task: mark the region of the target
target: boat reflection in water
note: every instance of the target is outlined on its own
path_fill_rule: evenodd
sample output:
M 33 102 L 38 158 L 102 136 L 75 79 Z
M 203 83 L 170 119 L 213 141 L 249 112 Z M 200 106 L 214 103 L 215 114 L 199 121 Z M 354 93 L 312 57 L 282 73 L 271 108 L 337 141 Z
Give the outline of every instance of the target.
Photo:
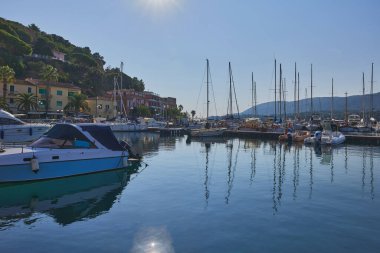
M 127 167 L 116 170 L 85 175 L 43 181 L 24 183 L 10 183 L 0 185 L 0 230 L 6 229 L 21 220 L 27 223 L 35 214 L 42 213 L 52 217 L 58 224 L 65 225 L 84 219 L 91 219 L 109 211 L 115 201 L 122 192 L 131 179 L 132 175 L 137 175 L 141 166 L 140 163 L 132 163 Z
M 131 146 L 131 150 L 136 154 L 143 155 L 144 157 L 148 157 L 152 156 L 157 155 L 160 147 L 160 142 L 162 142 L 165 137 L 160 137 L 160 133 L 150 132 L 115 132 L 114 134 L 117 139 L 126 141 Z M 175 138 L 172 138 L 173 142 L 173 148 L 175 145 Z

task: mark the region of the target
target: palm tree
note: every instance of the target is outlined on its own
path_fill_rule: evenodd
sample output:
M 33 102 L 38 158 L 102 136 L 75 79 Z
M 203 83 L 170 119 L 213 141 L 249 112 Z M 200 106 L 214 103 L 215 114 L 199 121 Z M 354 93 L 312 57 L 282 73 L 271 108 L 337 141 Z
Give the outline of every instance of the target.
M 50 88 L 50 82 L 57 82 L 59 77 L 58 70 L 52 66 L 51 65 L 47 65 L 42 69 L 41 76 L 42 80 L 46 82 L 46 93 L 45 91 L 46 101 L 45 106 L 46 116 L 47 118 L 47 113 L 49 108 L 50 102 L 49 98 Z
M 0 109 L 2 109 L 8 111 L 9 109 L 8 103 L 7 105 L 5 98 L 4 100 L 4 98 L 0 98 Z
M 86 100 L 87 99 L 87 95 L 77 93 L 69 97 L 69 101 L 67 105 L 64 108 L 65 111 L 74 111 L 76 116 L 81 111 L 79 110 L 88 111 L 90 110 L 88 104 Z
M 192 122 L 196 113 L 196 111 L 194 110 L 191 111 L 192 120 Z
M 181 105 L 178 106 L 179 111 L 180 113 L 183 109 L 183 106 Z
M 28 93 L 21 93 L 23 94 L 18 94 L 16 98 L 16 102 L 18 103 L 18 110 L 21 110 L 27 113 L 31 110 L 36 110 L 38 109 L 38 105 L 37 98 L 34 94 Z
M 15 73 L 13 69 L 6 65 L 7 66 L 1 66 L 0 69 L 0 79 L 2 80 L 3 86 L 3 97 L 4 101 L 6 100 L 7 90 L 8 90 L 7 86 L 9 82 L 13 81 L 15 76 Z

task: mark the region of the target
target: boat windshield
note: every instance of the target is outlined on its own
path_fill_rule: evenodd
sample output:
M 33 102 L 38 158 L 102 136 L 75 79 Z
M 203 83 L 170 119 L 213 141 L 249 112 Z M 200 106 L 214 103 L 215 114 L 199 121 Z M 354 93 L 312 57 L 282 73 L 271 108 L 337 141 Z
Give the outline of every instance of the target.
M 58 139 L 45 136 L 43 136 L 29 146 L 36 148 L 40 148 L 65 149 L 86 148 L 97 148 L 93 143 L 87 140 L 67 139 Z
M 89 140 L 86 136 L 77 129 L 71 125 L 61 124 L 57 124 L 52 128 L 44 135 L 30 145 L 30 147 L 37 148 L 97 148 L 94 143 Z

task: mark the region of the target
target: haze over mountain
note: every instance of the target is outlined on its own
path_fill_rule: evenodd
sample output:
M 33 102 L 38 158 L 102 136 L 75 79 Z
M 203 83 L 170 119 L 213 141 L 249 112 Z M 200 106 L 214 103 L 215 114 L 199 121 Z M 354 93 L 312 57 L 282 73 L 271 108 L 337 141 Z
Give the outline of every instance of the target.
M 364 106 L 366 114 L 370 109 L 370 95 L 368 94 L 363 96 L 359 95 L 347 96 L 347 108 L 348 114 L 361 114 Z M 313 99 L 313 112 L 324 112 L 329 114 L 331 110 L 331 97 L 317 97 Z M 274 101 L 270 102 L 264 103 L 257 105 L 257 115 L 274 115 L 275 109 L 274 105 Z M 346 107 L 346 97 L 334 97 L 333 107 L 334 113 L 342 115 L 345 111 Z M 299 102 L 300 109 L 300 113 L 307 113 L 311 112 L 311 99 L 310 98 L 306 99 L 301 99 Z M 282 104 L 282 114 L 284 114 L 284 104 L 286 109 L 286 114 L 289 115 L 293 114 L 295 112 L 294 108 L 295 104 L 294 101 L 288 101 Z M 380 110 L 380 93 L 375 93 L 373 96 L 373 106 L 376 113 Z M 242 112 L 241 115 L 246 117 L 251 116 L 253 111 L 251 107 Z M 277 109 L 277 114 L 279 114 L 279 109 Z

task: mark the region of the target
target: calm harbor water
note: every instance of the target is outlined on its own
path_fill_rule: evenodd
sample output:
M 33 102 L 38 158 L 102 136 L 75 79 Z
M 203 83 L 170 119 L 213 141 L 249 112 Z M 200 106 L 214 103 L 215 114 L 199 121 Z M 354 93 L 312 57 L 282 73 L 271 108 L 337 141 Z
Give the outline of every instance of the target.
M 123 170 L 32 183 L 0 185 L 0 252 L 216 252 L 377 252 L 380 247 L 380 185 L 380 147 L 345 145 L 336 148 L 281 144 L 277 142 L 241 139 L 217 139 L 206 141 L 188 140 L 184 137 L 161 137 L 154 133 L 146 134 L 118 134 L 118 138 L 127 139 L 132 145 L 135 151 L 144 155 L 144 163 L 134 164 Z

